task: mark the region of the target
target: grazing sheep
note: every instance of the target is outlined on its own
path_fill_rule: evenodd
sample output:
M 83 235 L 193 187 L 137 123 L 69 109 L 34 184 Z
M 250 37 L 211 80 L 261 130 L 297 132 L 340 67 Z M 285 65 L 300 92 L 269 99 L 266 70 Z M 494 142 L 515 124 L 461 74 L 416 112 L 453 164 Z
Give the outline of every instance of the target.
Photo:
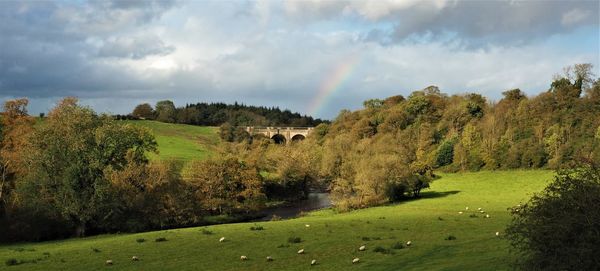
M 491 215 L 487 214 L 486 213 L 485 218 L 490 218 L 490 216 Z
M 500 235 L 500 232 L 496 232 L 495 235 L 498 236 Z
M 478 211 L 481 211 L 482 209 L 483 208 L 478 208 Z
M 352 261 L 353 264 L 359 263 L 360 259 L 358 258 L 354 258 Z
M 273 258 L 271 256 L 267 256 L 266 259 L 268 262 L 273 261 Z
M 359 251 L 363 251 L 367 248 L 365 247 L 367 246 L 363 245 L 359 247 Z
M 244 261 L 248 260 L 247 256 L 243 255 L 239 258 L 243 261 Z
M 221 237 L 219 240 L 219 242 L 223 242 L 227 239 L 225 237 Z
M 482 210 L 478 211 L 481 213 L 485 213 L 486 212 Z
M 132 256 L 132 261 L 139 261 L 139 258 L 136 256 Z
M 406 246 L 409 246 L 413 243 L 411 241 L 407 241 L 406 244 Z
M 465 210 L 469 210 L 469 209 L 468 205 L 465 209 Z
M 298 250 L 297 254 L 304 254 L 305 250 L 304 252 L 304 249 L 299 249 L 301 250 Z
M 463 212 L 461 211 L 459 211 L 458 214 L 463 214 Z
M 308 228 L 311 226 L 308 224 L 306 224 L 305 227 Z
M 317 263 L 316 259 L 314 259 L 311 261 L 311 265 L 316 265 Z
M 105 265 L 113 265 L 113 261 L 111 260 L 106 260 L 105 263 Z

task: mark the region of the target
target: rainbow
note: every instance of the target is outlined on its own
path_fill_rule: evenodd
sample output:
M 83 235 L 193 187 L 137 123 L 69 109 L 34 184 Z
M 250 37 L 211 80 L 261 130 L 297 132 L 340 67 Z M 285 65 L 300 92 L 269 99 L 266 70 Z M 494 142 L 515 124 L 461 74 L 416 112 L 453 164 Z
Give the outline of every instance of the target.
M 335 92 L 341 89 L 348 80 L 359 65 L 360 63 L 359 53 L 346 58 L 335 66 L 335 67 L 322 81 L 316 95 L 309 104 L 307 112 L 314 117 L 319 114 L 324 107 L 328 104 L 329 100 L 333 97 Z

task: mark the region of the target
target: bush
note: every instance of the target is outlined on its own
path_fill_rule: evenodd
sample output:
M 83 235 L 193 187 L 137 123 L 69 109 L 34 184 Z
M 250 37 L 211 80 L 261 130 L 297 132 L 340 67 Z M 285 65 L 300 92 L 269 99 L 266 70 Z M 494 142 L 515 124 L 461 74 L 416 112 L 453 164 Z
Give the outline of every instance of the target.
M 6 260 L 5 263 L 8 266 L 12 266 L 20 264 L 20 262 L 16 259 L 14 258 L 10 258 Z
M 289 237 L 288 240 L 289 243 L 298 243 L 302 242 L 301 238 L 299 237 Z
M 205 229 L 203 229 L 201 230 L 202 234 L 207 235 L 212 235 L 213 233 L 212 231 Z
M 163 242 L 167 241 L 167 239 L 163 237 L 159 237 L 161 238 L 157 238 L 156 237 L 155 242 Z
M 600 250 L 598 246 L 600 242 L 600 235 L 598 231 L 600 227 L 600 171 L 599 164 L 588 161 L 577 168 L 565 171 L 559 171 L 552 182 L 540 193 L 535 195 L 517 212 L 513 212 L 513 220 L 506 231 L 506 236 L 519 255 L 517 265 L 523 269 L 532 270 L 600 270 Z
M 264 227 L 262 226 L 254 226 L 250 227 L 250 230 L 253 231 L 260 231 L 264 230 Z
M 401 242 L 397 242 L 395 243 L 390 247 L 393 249 L 403 249 L 404 247 L 404 246 Z
M 389 249 L 385 248 L 381 246 L 377 246 L 372 250 L 377 253 L 387 254 L 391 254 L 393 252 Z
M 144 238 L 139 238 L 137 239 L 136 240 L 137 243 L 142 243 L 146 241 Z
M 450 235 L 446 237 L 445 240 L 456 240 L 456 237 L 452 235 Z

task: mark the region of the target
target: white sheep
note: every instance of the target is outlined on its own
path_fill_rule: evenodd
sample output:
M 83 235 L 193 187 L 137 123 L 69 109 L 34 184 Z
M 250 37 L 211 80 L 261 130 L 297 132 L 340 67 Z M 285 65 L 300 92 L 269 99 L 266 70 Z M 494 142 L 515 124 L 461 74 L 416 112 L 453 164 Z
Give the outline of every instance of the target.
M 305 250 L 303 249 L 299 249 L 301 250 L 298 250 L 297 254 L 304 254 Z
M 458 214 L 463 214 L 463 212 L 461 211 L 459 211 Z
M 223 242 L 227 239 L 225 237 L 221 237 L 219 240 L 219 242 Z
M 243 255 L 239 258 L 243 261 L 244 261 L 248 260 L 248 257 L 244 255 Z
M 358 258 L 354 258 L 352 261 L 353 264 L 359 263 L 360 259 Z
M 483 208 L 478 208 L 478 211 L 481 211 L 482 209 Z
M 482 210 L 478 211 L 483 214 L 484 213 L 486 212 Z
M 107 265 L 113 265 L 113 261 L 111 260 L 106 260 L 105 263 Z
M 406 244 L 406 246 L 409 246 L 413 243 L 411 241 L 407 241 Z
M 367 248 L 365 247 L 367 246 L 363 245 L 359 247 L 359 251 L 363 251 Z
M 487 214 L 486 213 L 485 218 L 490 218 L 490 216 L 491 215 Z
M 468 205 L 465 209 L 465 210 L 469 210 L 469 209 Z
M 273 258 L 271 256 L 267 256 L 266 259 L 266 260 L 270 262 L 271 261 L 273 261 Z
M 316 265 L 317 263 L 316 259 L 314 259 L 311 261 L 311 265 Z
M 305 227 L 308 228 L 311 226 L 309 224 L 305 224 Z
M 136 256 L 132 256 L 132 261 L 139 261 L 139 258 Z
M 500 232 L 496 232 L 495 235 L 498 236 L 500 235 Z

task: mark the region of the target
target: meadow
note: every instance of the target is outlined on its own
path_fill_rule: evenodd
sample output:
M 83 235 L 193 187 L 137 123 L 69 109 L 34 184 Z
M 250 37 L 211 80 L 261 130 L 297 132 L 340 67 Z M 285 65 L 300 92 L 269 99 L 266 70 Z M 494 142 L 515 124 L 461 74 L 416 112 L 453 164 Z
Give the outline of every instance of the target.
M 210 157 L 213 153 L 214 149 L 220 141 L 217 127 L 188 125 L 182 124 L 175 124 L 153 121 L 139 120 L 141 121 L 122 121 L 134 125 L 147 128 L 152 131 L 158 144 L 158 154 L 149 154 L 150 159 L 175 160 L 189 161 L 194 160 L 201 160 Z
M 466 270 L 509 270 L 514 256 L 509 253 L 508 242 L 502 238 L 504 229 L 511 219 L 508 208 L 524 202 L 534 193 L 542 190 L 552 177 L 552 171 L 536 170 L 503 171 L 445 174 L 422 193 L 422 198 L 389 205 L 336 214 L 332 209 L 313 212 L 296 219 L 266 222 L 229 224 L 131 234 L 116 234 L 49 242 L 6 245 L 0 247 L 1 269 L 12 270 L 308 270 Z M 105 260 L 113 260 L 113 266 L 105 266 Z M 361 259 L 357 265 L 350 262 L 357 257 Z M 241 254 L 249 257 L 247 261 L 240 261 Z M 8 267 L 5 262 L 22 263 Z M 317 259 L 317 265 L 309 265 L 312 259 Z M 297 254 L 298 249 L 305 249 L 305 254 Z M 132 256 L 138 256 L 140 261 L 131 261 Z M 357 250 L 362 245 L 366 245 L 366 251 Z M 265 260 L 269 255 L 274 259 L 271 263 Z M 299 242 L 289 242 L 296 237 L 300 238 Z M 226 237 L 226 242 L 219 242 L 220 237 Z M 406 246 L 406 241 L 411 241 L 411 246 Z M 481 207 L 486 214 L 478 212 Z

